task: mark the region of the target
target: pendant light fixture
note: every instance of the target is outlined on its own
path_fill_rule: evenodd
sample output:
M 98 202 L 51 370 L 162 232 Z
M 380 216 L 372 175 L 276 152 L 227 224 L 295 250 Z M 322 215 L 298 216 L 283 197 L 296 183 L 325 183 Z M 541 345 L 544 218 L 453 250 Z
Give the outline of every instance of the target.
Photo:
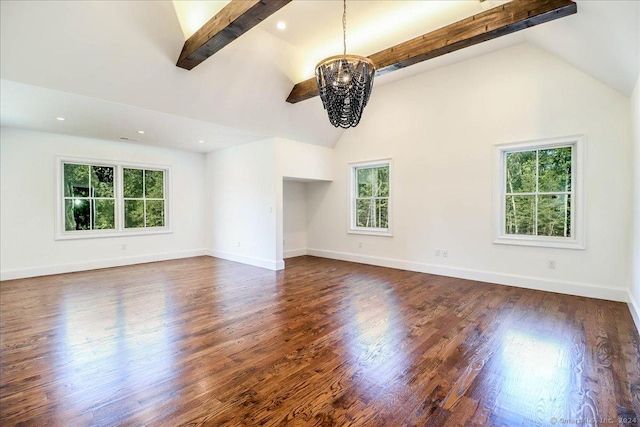
M 343 0 L 343 54 L 329 57 L 320 62 L 316 68 L 316 78 L 320 97 L 328 114 L 331 124 L 337 127 L 347 128 L 357 126 L 370 96 L 373 84 L 375 72 L 375 64 L 368 58 L 360 56 L 346 54 L 346 0 Z

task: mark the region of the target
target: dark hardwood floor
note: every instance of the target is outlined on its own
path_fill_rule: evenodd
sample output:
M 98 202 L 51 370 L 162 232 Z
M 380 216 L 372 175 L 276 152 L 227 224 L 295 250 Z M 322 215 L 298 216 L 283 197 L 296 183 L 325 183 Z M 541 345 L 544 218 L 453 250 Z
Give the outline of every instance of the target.
M 149 425 L 274 426 L 507 426 L 566 425 L 632 425 L 640 413 L 640 340 L 625 304 L 496 285 L 310 257 L 287 259 L 287 270 L 278 273 L 206 257 L 5 282 L 0 285 L 1 361 L 0 409 L 1 425 L 95 426 Z

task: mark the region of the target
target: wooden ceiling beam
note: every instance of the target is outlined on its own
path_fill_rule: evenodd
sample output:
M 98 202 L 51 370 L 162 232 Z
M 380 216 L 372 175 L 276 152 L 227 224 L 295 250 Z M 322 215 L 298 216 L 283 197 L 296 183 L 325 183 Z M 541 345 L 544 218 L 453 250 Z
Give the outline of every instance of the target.
M 182 68 L 190 70 L 271 15 L 293 0 L 233 0 L 220 11 L 186 41 L 176 65 Z
M 576 2 L 569 0 L 514 0 L 510 2 L 475 15 L 379 52 L 368 56 L 377 66 L 376 76 L 384 74 L 486 41 L 519 31 L 523 29 L 564 17 L 578 12 Z M 288 103 L 296 103 L 319 95 L 315 76 L 295 85 L 287 99 Z

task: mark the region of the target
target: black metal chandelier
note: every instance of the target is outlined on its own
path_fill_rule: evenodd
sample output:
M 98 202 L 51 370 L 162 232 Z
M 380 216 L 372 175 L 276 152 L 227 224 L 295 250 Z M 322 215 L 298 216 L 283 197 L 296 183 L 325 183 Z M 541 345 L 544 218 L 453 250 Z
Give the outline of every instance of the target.
M 367 104 L 371 93 L 376 69 L 375 64 L 368 58 L 360 56 L 346 54 L 346 0 L 343 0 L 343 40 L 344 50 L 343 54 L 329 57 L 320 62 L 316 68 L 316 77 L 319 93 L 332 125 L 344 128 L 355 127 L 360 121 L 364 108 Z

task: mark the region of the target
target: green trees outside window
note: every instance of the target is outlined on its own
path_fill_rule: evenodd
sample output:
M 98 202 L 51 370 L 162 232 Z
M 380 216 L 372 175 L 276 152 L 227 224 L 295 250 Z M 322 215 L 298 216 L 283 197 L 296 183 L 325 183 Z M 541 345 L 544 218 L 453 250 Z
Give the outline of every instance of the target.
M 147 170 L 143 169 L 123 168 L 123 187 L 125 228 L 158 227 L 164 227 L 164 172 L 159 170 Z
M 83 164 L 63 161 L 61 165 L 62 169 L 62 213 L 65 232 L 79 231 L 106 230 L 165 227 L 165 170 L 159 170 L 121 167 L 116 165 Z M 116 184 L 121 188 L 121 192 L 116 190 Z M 116 177 L 121 176 L 121 180 Z
M 555 237 L 572 237 L 571 215 L 573 194 L 573 173 L 572 169 L 573 161 L 573 146 L 509 152 L 505 153 L 505 234 L 517 235 L 548 236 Z
M 65 163 L 63 170 L 64 202 L 64 221 L 65 231 L 84 230 L 104 230 L 115 229 L 114 171 L 114 167 Z
M 389 164 L 384 165 L 354 167 L 355 179 L 355 200 L 354 223 L 356 228 L 379 229 L 389 230 Z

